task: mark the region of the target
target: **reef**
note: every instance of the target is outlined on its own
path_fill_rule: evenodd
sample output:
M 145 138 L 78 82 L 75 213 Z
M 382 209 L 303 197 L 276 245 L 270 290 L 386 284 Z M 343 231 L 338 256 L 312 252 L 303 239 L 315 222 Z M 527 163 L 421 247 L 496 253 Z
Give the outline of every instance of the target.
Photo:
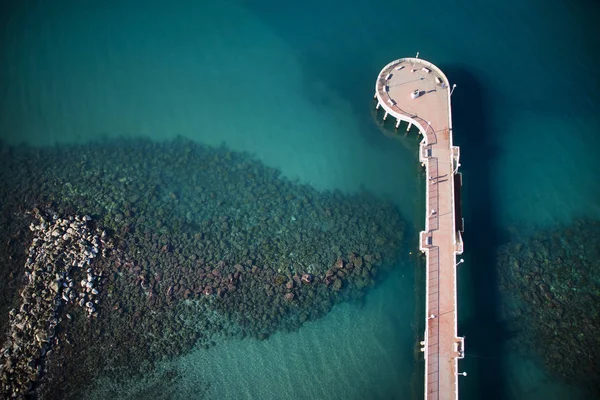
M 366 192 L 347 194 L 336 191 L 319 192 L 310 186 L 286 179 L 248 154 L 205 146 L 183 139 L 159 143 L 144 140 L 116 140 L 93 144 L 42 148 L 0 146 L 0 226 L 0 272 L 1 276 L 0 327 L 10 337 L 16 319 L 9 312 L 18 308 L 32 270 L 27 250 L 39 242 L 39 230 L 58 240 L 81 231 L 90 236 L 81 247 L 68 247 L 73 254 L 83 254 L 87 259 L 77 258 L 76 268 L 66 272 L 63 261 L 51 262 L 44 288 L 53 311 L 39 320 L 57 319 L 44 342 L 52 352 L 33 364 L 35 379 L 19 379 L 25 389 L 41 398 L 80 398 L 98 375 L 123 376 L 151 371 L 156 362 L 185 353 L 194 347 L 207 349 L 223 338 L 250 338 L 263 341 L 278 330 L 294 331 L 307 321 L 323 317 L 337 302 L 359 300 L 398 260 L 406 225 L 393 205 Z M 53 221 L 66 224 L 55 237 Z M 64 248 L 54 243 L 47 251 L 54 254 Z
M 567 226 L 540 231 L 524 240 L 516 240 L 500 248 L 498 255 L 498 271 L 503 299 L 503 313 L 517 333 L 511 344 L 521 352 L 541 359 L 551 373 L 561 380 L 585 386 L 600 395 L 600 338 L 598 334 L 600 327 L 600 222 L 588 219 L 576 221 Z

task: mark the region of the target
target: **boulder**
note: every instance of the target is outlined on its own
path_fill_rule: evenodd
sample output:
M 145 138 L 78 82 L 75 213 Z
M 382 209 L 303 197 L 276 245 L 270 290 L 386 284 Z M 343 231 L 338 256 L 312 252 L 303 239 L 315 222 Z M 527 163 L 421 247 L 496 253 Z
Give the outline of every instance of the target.
M 61 282 L 57 280 L 55 280 L 50 284 L 50 288 L 54 293 L 58 293 L 60 289 L 61 285 Z
M 338 291 L 342 288 L 343 284 L 342 280 L 340 279 L 335 279 L 335 281 L 333 283 L 333 290 Z
M 292 278 L 293 278 L 294 282 L 298 285 L 300 285 L 302 281 L 300 276 L 298 274 L 294 274 Z
M 292 293 L 288 293 L 284 296 L 284 300 L 288 302 L 291 302 L 294 298 L 294 294 Z

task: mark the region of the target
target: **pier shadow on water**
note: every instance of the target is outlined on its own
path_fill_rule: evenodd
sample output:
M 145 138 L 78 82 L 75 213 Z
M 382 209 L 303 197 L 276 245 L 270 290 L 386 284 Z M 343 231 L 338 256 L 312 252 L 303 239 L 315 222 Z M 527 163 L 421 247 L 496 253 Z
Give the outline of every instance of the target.
M 504 241 L 499 221 L 496 217 L 497 201 L 494 197 L 495 179 L 492 172 L 495 161 L 499 156 L 499 150 L 495 147 L 493 137 L 497 134 L 488 122 L 485 108 L 486 98 L 482 85 L 472 73 L 462 66 L 440 66 L 451 81 L 459 86 L 452 96 L 452 107 L 454 134 L 454 144 L 461 147 L 461 170 L 463 174 L 463 213 L 465 220 L 465 263 L 458 268 L 459 314 L 458 336 L 465 336 L 465 359 L 459 361 L 459 370 L 468 372 L 468 377 L 460 377 L 459 384 L 461 399 L 508 399 L 506 386 L 504 344 L 510 335 L 503 326 L 500 313 L 500 299 L 496 261 L 496 248 Z

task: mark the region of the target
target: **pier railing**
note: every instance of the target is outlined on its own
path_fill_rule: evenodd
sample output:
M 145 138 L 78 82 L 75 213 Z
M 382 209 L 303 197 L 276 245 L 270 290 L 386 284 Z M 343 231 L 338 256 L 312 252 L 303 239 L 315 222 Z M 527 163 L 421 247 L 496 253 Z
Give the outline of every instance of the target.
M 431 231 L 439 229 L 439 192 L 437 182 L 438 178 L 438 159 L 433 157 L 428 159 L 428 165 L 427 172 L 429 175 L 427 178 L 427 183 L 428 191 L 427 189 L 428 202 L 431 212 L 427 219 L 428 223 L 427 229 L 431 232 Z
M 427 275 L 426 279 L 427 285 L 427 298 L 429 314 L 427 321 L 427 355 L 426 360 L 427 388 L 426 386 L 427 399 L 437 399 L 439 396 L 439 372 L 440 368 L 439 339 L 440 327 L 438 318 L 440 309 L 439 298 L 439 275 L 440 271 L 439 254 L 439 246 L 430 246 L 427 262 Z

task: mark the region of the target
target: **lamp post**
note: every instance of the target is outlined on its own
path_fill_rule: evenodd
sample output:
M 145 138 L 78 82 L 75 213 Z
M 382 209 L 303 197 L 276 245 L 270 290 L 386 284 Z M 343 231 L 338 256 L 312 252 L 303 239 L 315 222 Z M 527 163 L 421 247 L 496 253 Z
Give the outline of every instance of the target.
M 455 264 L 455 266 L 457 266 L 465 261 L 463 260 L 465 259 L 460 259 L 458 263 Z
M 467 373 L 465 372 L 461 372 L 457 373 L 457 375 L 461 375 L 466 377 L 467 375 Z
M 451 96 L 453 92 L 457 85 L 455 84 L 453 84 L 450 94 L 450 96 Z
M 457 174 L 456 173 L 458 169 L 461 165 L 460 163 L 457 163 L 456 167 L 453 172 L 453 174 Z

